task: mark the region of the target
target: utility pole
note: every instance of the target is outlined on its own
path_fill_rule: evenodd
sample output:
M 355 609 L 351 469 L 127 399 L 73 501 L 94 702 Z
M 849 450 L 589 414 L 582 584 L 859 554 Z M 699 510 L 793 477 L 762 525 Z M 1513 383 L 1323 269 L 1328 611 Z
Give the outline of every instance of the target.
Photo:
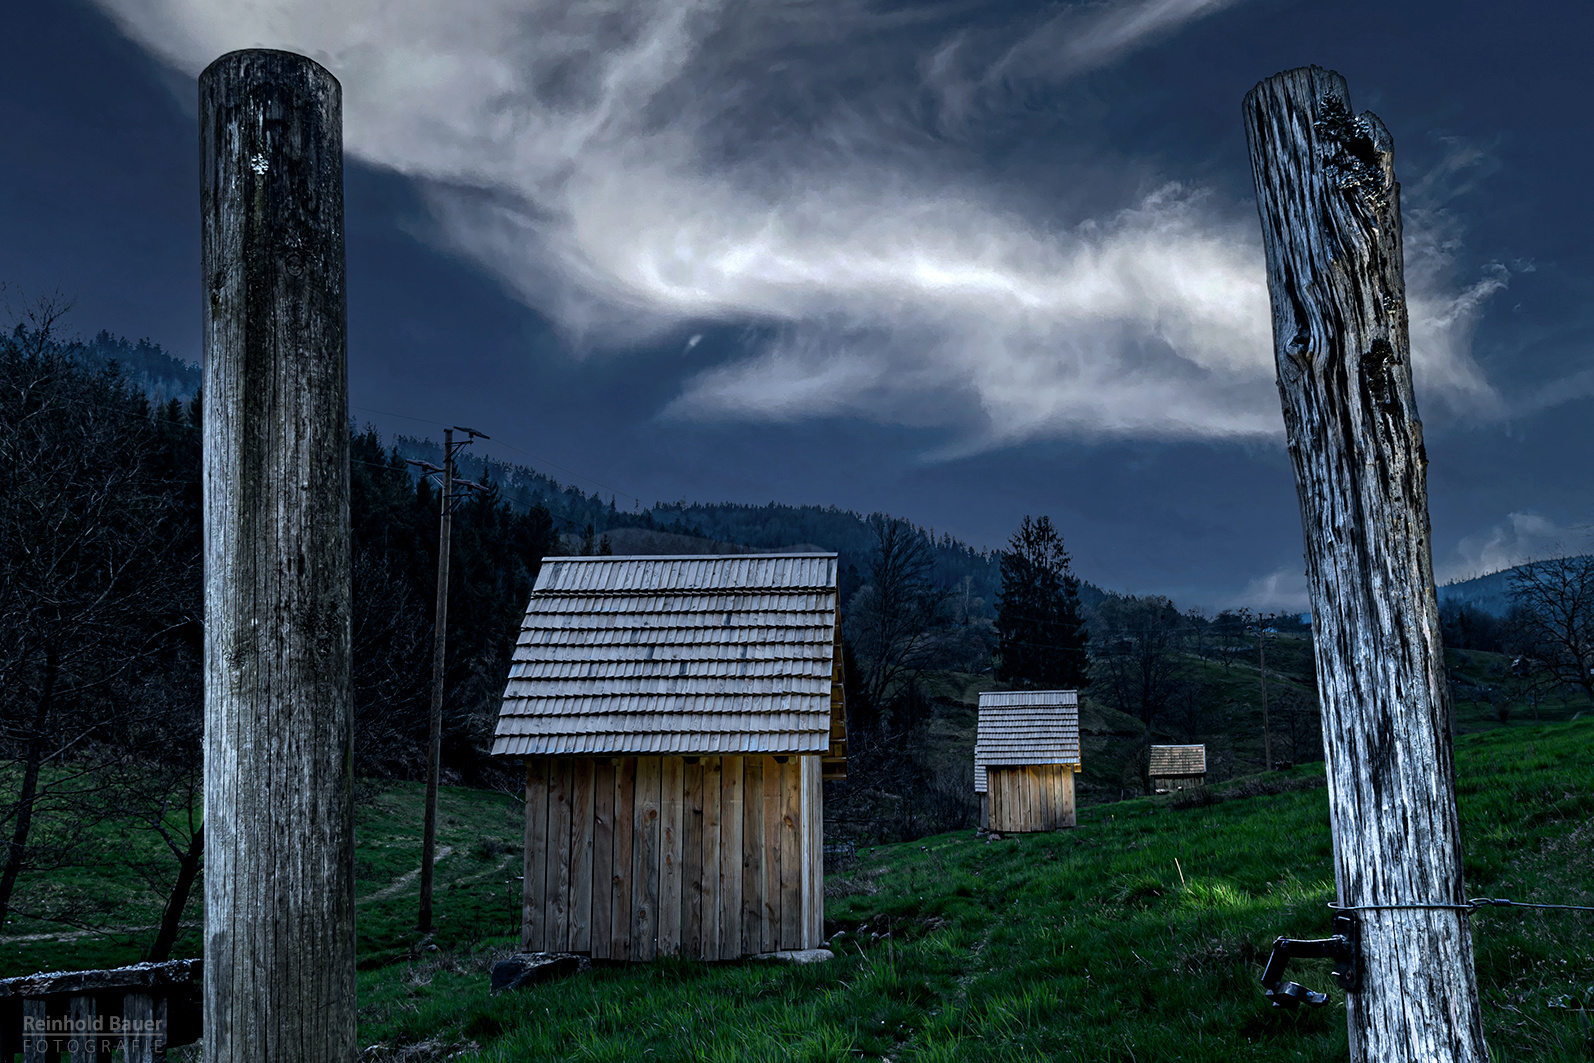
M 1271 771 L 1274 763 L 1271 753 L 1271 745 L 1265 655 L 1265 628 L 1266 620 L 1259 612 L 1258 619 L 1259 659 L 1264 747 L 1264 771 Z
M 1375 114 L 1354 114 L 1342 76 L 1309 66 L 1270 77 L 1248 92 L 1242 107 L 1264 241 L 1280 397 L 1302 517 L 1312 610 L 1339 905 L 1352 920 L 1355 988 L 1345 994 L 1350 1058 L 1357 1063 L 1484 1063 L 1487 1059 L 1465 895 L 1450 732 L 1451 712 L 1432 567 L 1423 440 L 1412 384 L 1399 203 L 1389 132 Z
M 444 430 L 444 464 L 441 468 L 424 461 L 408 459 L 408 463 L 422 468 L 425 473 L 440 475 L 440 525 L 437 585 L 434 619 L 434 643 L 429 732 L 427 784 L 425 805 L 418 928 L 422 933 L 430 933 L 433 921 L 433 891 L 445 665 L 447 606 L 452 512 L 455 504 L 454 484 L 482 490 L 484 485 L 455 477 L 455 453 L 478 438 L 490 438 L 478 431 L 457 426 Z M 467 433 L 468 438 L 456 444 L 452 438 L 455 430 Z
M 255 49 L 226 53 L 199 76 L 202 245 L 205 779 L 204 1059 L 209 1063 L 353 1062 L 356 1052 L 348 411 L 340 84 L 316 62 L 291 52 Z

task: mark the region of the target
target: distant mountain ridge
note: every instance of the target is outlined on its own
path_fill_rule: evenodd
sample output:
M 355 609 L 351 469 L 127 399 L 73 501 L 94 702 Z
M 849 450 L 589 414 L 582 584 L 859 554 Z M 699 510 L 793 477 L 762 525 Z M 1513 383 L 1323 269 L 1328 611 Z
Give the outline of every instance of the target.
M 580 544 L 590 529 L 595 541 L 607 534 L 614 553 L 671 554 L 762 552 L 797 549 L 833 551 L 840 556 L 843 598 L 864 581 L 874 552 L 874 535 L 866 515 L 834 506 L 679 502 L 629 512 L 524 465 L 507 463 L 464 450 L 458 458 L 462 476 L 494 481 L 505 500 L 523 507 L 543 506 L 554 519 L 563 539 Z M 197 399 L 202 385 L 201 367 L 178 359 L 147 338 L 135 342 L 102 330 L 92 340 L 71 345 L 73 354 L 82 364 L 99 368 L 115 364 L 128 382 L 146 393 L 153 404 Z M 977 549 L 944 533 L 921 528 L 932 549 L 934 582 L 956 592 L 972 615 L 993 615 L 1000 586 L 1000 552 Z M 399 435 L 394 444 L 403 457 L 442 462 L 442 445 L 435 440 Z M 1088 609 L 1100 603 L 1108 594 L 1093 583 L 1081 581 L 1080 598 Z
M 153 404 L 160 405 L 174 400 L 186 403 L 199 396 L 202 383 L 202 367 L 178 359 L 147 338 L 134 342 L 102 330 L 91 341 L 75 343 L 69 348 L 74 358 L 87 367 L 102 368 L 115 363 L 126 381 L 147 394 Z
M 1504 617 L 1510 610 L 1512 603 L 1511 585 L 1513 576 L 1531 562 L 1467 580 L 1450 583 L 1437 588 L 1439 603 L 1442 607 L 1450 603 L 1467 606 L 1497 617 Z
M 839 555 L 843 599 L 865 581 L 876 541 L 866 515 L 832 506 L 722 503 L 672 503 L 628 511 L 523 465 L 503 462 L 465 450 L 457 459 L 462 476 L 495 483 L 504 499 L 521 506 L 542 506 L 552 515 L 566 541 L 586 539 L 589 527 L 594 541 L 607 534 L 613 553 L 674 554 L 765 552 L 795 549 L 834 551 Z M 933 562 L 931 578 L 939 585 L 958 592 L 972 615 L 993 615 L 1000 579 L 999 555 L 993 551 L 979 551 L 950 536 L 921 529 L 930 543 Z M 433 440 L 401 435 L 395 443 L 403 456 L 441 463 L 442 446 Z M 1082 599 L 1097 601 L 1105 593 L 1088 584 L 1081 587 Z
M 1470 579 L 1439 586 L 1437 590 L 1440 607 L 1451 604 L 1470 607 L 1497 617 L 1502 617 L 1508 612 L 1511 604 L 1510 583 L 1512 574 L 1518 570 L 1514 567 Z

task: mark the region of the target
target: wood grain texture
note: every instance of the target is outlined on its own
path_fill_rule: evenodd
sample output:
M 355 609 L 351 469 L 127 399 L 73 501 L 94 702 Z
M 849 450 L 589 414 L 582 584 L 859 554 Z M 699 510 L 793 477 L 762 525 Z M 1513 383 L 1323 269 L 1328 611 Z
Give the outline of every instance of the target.
M 1424 444 L 1412 386 L 1399 202 L 1389 133 L 1376 115 L 1353 113 L 1346 84 L 1338 74 L 1313 67 L 1288 71 L 1261 82 L 1244 98 L 1243 109 L 1265 246 L 1279 389 L 1303 522 L 1340 904 L 1460 903 L 1464 898 L 1450 733 L 1450 710 L 1431 561 Z M 1378 910 L 1362 912 L 1363 989 L 1346 1000 L 1351 1058 L 1363 1062 L 1486 1060 L 1468 919 L 1451 910 Z
M 704 810 L 702 845 L 702 911 L 701 956 L 706 959 L 717 958 L 720 954 L 722 927 L 718 915 L 720 908 L 721 813 L 722 809 L 723 757 L 705 758 L 703 802 Z
M 75 1028 L 87 1032 L 69 1037 L 67 1058 L 70 1063 L 93 1063 L 101 1057 L 99 1050 L 102 1034 L 96 1030 L 95 1021 L 98 1014 L 98 1002 L 93 995 L 81 994 L 70 997 L 68 1014 Z M 109 1052 L 104 1055 L 109 1061 Z
M 693 758 L 684 768 L 684 805 L 682 831 L 682 912 L 681 955 L 689 957 L 702 957 L 703 835 L 703 787 L 704 767 L 701 758 Z
M 803 948 L 817 948 L 822 937 L 823 899 L 821 761 L 819 756 L 804 756 L 800 758 L 802 790 L 802 829 L 803 870 L 802 885 L 804 908 Z
M 678 955 L 680 951 L 682 926 L 683 830 L 685 788 L 684 761 L 679 756 L 664 756 L 662 760 L 660 799 L 660 879 L 658 913 L 658 938 L 660 955 Z
M 635 789 L 637 770 L 637 757 L 622 757 L 615 776 L 615 813 L 613 859 L 613 877 L 614 887 L 611 904 L 611 958 L 618 960 L 632 959 L 633 854 L 635 827 Z
M 615 766 L 611 759 L 603 758 L 597 761 L 594 771 L 594 818 L 593 837 L 592 906 L 590 940 L 591 955 L 597 958 L 611 957 L 613 874 L 614 861 L 613 850 L 614 840 Z
M 204 1059 L 234 1063 L 351 1060 L 356 1053 L 350 624 L 349 480 L 340 85 L 326 70 L 301 55 L 259 49 L 228 53 L 210 65 L 198 79 L 201 165 L 205 627 L 205 896 Z
M 739 756 L 726 756 L 723 760 L 720 825 L 720 905 L 718 911 L 720 941 L 719 958 L 734 959 L 743 954 L 741 928 L 742 888 L 742 837 L 744 810 L 744 764 L 747 758 Z
M 771 757 L 764 757 L 763 829 L 764 861 L 766 884 L 763 900 L 764 905 L 762 935 L 766 944 L 764 951 L 774 951 L 780 949 L 781 907 L 781 874 L 780 825 L 784 807 L 781 797 L 781 766 Z
M 590 757 L 573 758 L 573 775 L 571 812 L 572 820 L 570 941 L 568 947 L 572 952 L 589 953 L 591 946 L 595 823 L 594 762 Z
M 571 885 L 571 864 L 573 757 L 559 757 L 552 760 L 550 769 L 548 879 L 547 938 L 549 951 L 565 951 L 569 949 Z
M 544 951 L 546 947 L 544 914 L 543 910 L 547 857 L 547 804 L 548 784 L 547 777 L 549 761 L 545 758 L 528 758 L 526 764 L 525 842 L 523 880 L 522 951 Z
M 660 842 L 660 798 L 661 758 L 657 756 L 637 757 L 634 816 L 631 948 L 632 958 L 645 961 L 654 959 L 657 954 Z
M 781 858 L 780 889 L 781 917 L 779 943 L 781 949 L 801 949 L 802 910 L 801 905 L 801 884 L 802 878 L 800 832 L 801 815 L 800 758 L 787 756 L 779 766 L 781 811 L 778 822 L 779 846 Z
M 620 758 L 536 757 L 527 759 L 526 842 L 522 947 L 529 951 L 573 951 L 616 960 L 643 960 L 675 954 L 712 961 L 779 949 L 813 947 L 823 934 L 822 755 L 793 756 L 778 764 L 772 755 Z
M 987 767 L 987 793 L 981 796 L 983 825 L 994 831 L 1015 833 L 1047 831 L 1073 827 L 1077 824 L 1073 792 L 1073 771 L 1070 765 L 993 766 Z
M 123 1063 L 154 1063 L 165 1060 L 167 1054 L 164 1031 L 167 1014 L 166 998 L 144 993 L 130 992 L 122 998 L 122 1015 L 128 1031 L 155 1028 L 155 1036 L 141 1036 L 133 1032 L 124 1033 L 120 1040 Z
M 47 1029 L 48 1015 L 48 1005 L 46 999 L 24 999 L 21 1003 L 22 1016 L 27 1026 L 35 1030 L 43 1028 Z M 23 1063 L 45 1063 L 51 1054 L 48 1038 L 34 1036 L 21 1039 Z
M 763 775 L 764 756 L 748 756 L 744 762 L 742 851 L 740 859 L 742 868 L 742 910 L 739 934 L 744 954 L 766 951 L 762 935 L 763 898 L 765 886 L 763 871 Z

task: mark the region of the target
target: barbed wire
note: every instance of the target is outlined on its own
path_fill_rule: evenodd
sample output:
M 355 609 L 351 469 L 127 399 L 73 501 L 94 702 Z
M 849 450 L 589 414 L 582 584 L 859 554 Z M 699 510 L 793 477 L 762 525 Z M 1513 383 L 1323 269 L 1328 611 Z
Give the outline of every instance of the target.
M 1513 907 L 1537 909 L 1594 912 L 1594 906 L 1587 906 L 1551 903 L 1523 902 L 1507 898 L 1476 897 L 1461 903 L 1440 902 L 1354 905 L 1342 905 L 1329 901 L 1326 907 L 1339 912 L 1378 910 L 1454 910 L 1469 913 L 1486 907 Z

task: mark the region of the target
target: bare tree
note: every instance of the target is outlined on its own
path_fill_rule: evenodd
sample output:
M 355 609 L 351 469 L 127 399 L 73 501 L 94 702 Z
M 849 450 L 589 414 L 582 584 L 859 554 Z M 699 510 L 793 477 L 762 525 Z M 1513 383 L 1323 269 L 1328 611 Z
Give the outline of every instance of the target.
M 372 548 L 355 547 L 352 574 L 354 591 L 351 614 L 352 676 L 354 707 L 354 753 L 357 767 L 364 772 L 390 776 L 414 776 L 414 766 L 425 763 L 424 738 L 428 727 L 429 689 L 427 668 L 432 631 L 426 610 L 388 554 Z
M 1174 685 L 1167 702 L 1166 718 L 1175 733 L 1188 742 L 1194 742 L 1214 729 L 1213 725 L 1218 721 L 1220 714 L 1210 703 L 1204 684 L 1199 678 L 1193 677 L 1181 681 Z
M 1181 657 L 1183 618 L 1170 599 L 1161 596 L 1123 597 L 1109 597 L 1097 607 L 1097 631 L 1091 635 L 1095 646 L 1092 669 L 1096 692 L 1118 710 L 1137 717 L 1149 727 L 1162 712 L 1183 683 L 1186 667 Z
M 876 543 L 867 583 L 856 592 L 849 603 L 846 624 L 849 639 L 865 671 L 862 693 L 871 705 L 879 707 L 916 673 L 931 664 L 936 655 L 937 635 L 949 594 L 929 581 L 934 557 L 926 533 L 905 521 L 875 513 L 868 518 Z
M 1225 609 L 1212 621 L 1211 632 L 1215 650 L 1225 669 L 1225 674 L 1229 674 L 1233 660 L 1247 652 L 1249 647 L 1248 629 L 1256 622 L 1249 610 Z
M 1559 683 L 1580 688 L 1594 699 L 1594 554 L 1537 561 L 1520 567 L 1512 575 L 1513 616 L 1525 657 Z
M 126 708 L 100 752 L 104 763 L 97 771 L 106 782 L 103 806 L 126 826 L 156 835 L 166 855 L 133 863 L 133 868 L 156 890 L 168 896 L 158 931 L 144 958 L 157 962 L 169 959 L 181 931 L 181 919 L 203 871 L 204 839 L 202 821 L 203 769 L 203 702 L 197 654 L 182 654 L 163 671 L 150 673 L 126 695 Z
M 1295 764 L 1321 759 L 1321 731 L 1319 715 L 1313 698 L 1300 690 L 1290 687 L 1284 687 L 1275 693 L 1275 705 L 1283 723 L 1283 739 L 1290 763 Z
M 76 763 L 46 776 L 42 767 L 51 760 L 65 761 L 85 750 L 116 704 L 106 693 L 135 667 L 153 641 L 184 619 L 175 597 L 184 567 L 182 556 L 168 556 L 168 541 L 180 538 L 169 496 L 145 463 L 151 432 L 147 404 L 111 372 L 91 372 L 77 365 L 55 331 L 67 305 L 47 299 L 31 307 L 0 342 L 0 569 L 0 750 L 19 767 L 17 788 L 0 805 L 0 826 L 9 834 L 0 871 L 0 927 L 9 915 L 18 877 L 40 858 L 31 840 L 36 820 L 60 794 L 82 790 L 86 771 Z

